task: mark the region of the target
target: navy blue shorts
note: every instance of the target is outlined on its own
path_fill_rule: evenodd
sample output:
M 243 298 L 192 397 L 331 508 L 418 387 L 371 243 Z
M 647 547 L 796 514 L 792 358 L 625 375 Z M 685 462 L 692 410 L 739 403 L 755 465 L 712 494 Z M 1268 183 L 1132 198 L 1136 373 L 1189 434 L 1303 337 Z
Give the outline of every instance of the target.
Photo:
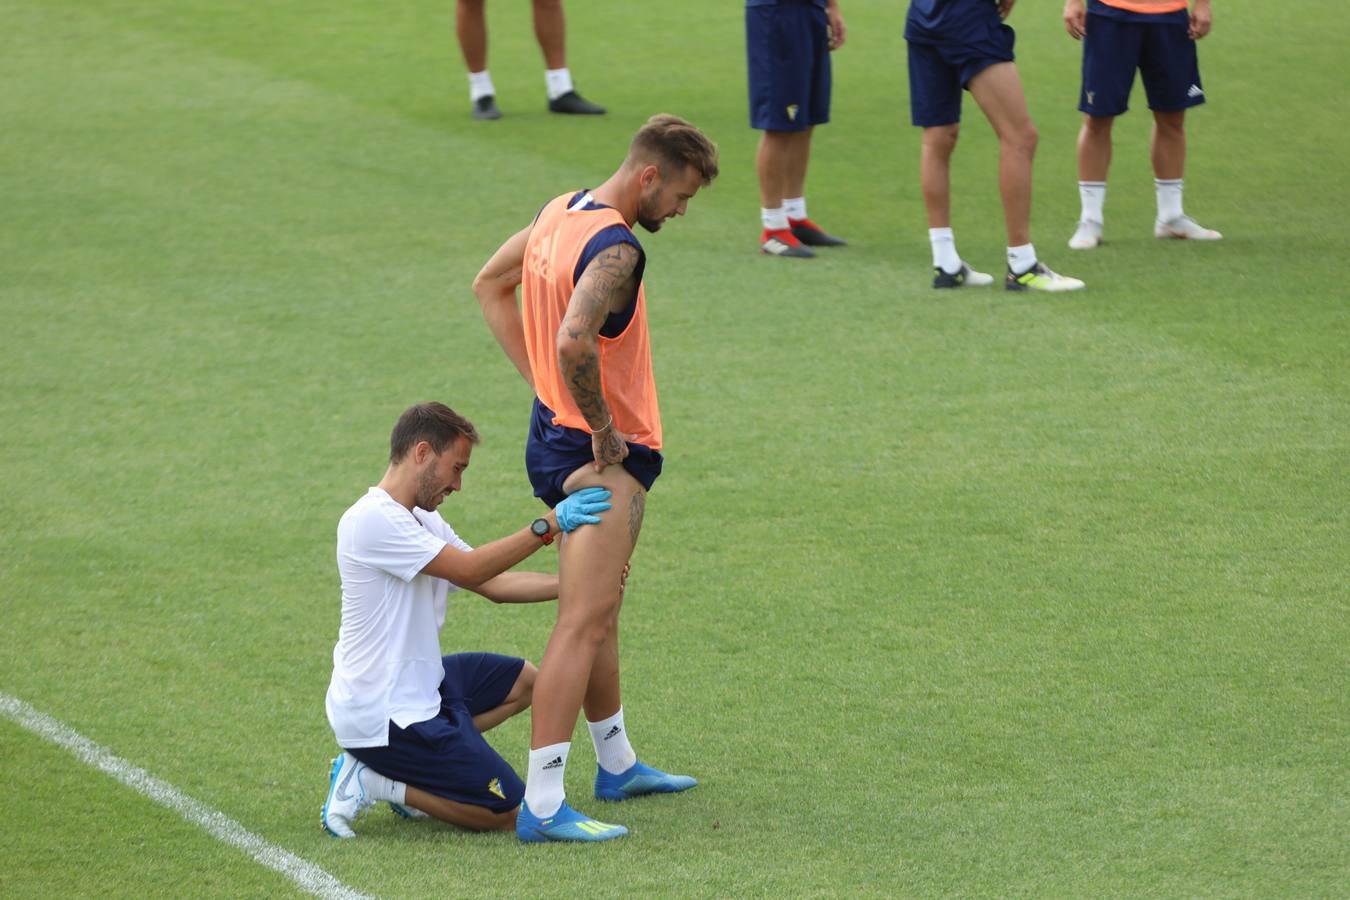
M 832 80 L 827 18 L 824 9 L 807 0 L 770 5 L 747 6 L 745 10 L 750 116 L 750 127 L 761 130 L 791 132 L 802 131 L 829 121 Z
M 526 467 L 535 494 L 552 509 L 568 495 L 563 489 L 566 479 L 579 468 L 594 461 L 591 436 L 588 432 L 553 424 L 554 413 L 536 398 L 534 402 L 525 455 Z M 662 470 L 663 458 L 661 453 L 644 445 L 628 442 L 629 454 L 621 464 L 648 492 Z
M 1089 8 L 1085 35 L 1079 110 L 1092 116 L 1113 117 L 1126 112 L 1136 70 L 1140 72 L 1150 109 L 1161 111 L 1183 110 L 1205 102 L 1195 43 L 1188 35 L 1189 15 L 1185 9 L 1165 14 L 1116 16 L 1124 11 L 1112 10 L 1110 15 L 1096 12 Z
M 959 123 L 961 116 L 962 93 L 974 77 L 991 65 L 1014 60 L 1015 31 L 1000 20 L 994 3 L 984 3 L 951 23 L 945 32 L 920 32 L 912 23 L 907 24 L 908 70 L 912 124 L 921 128 Z
M 488 653 L 462 653 L 443 657 L 445 676 L 440 686 L 441 710 L 437 716 L 404 729 L 390 721 L 388 747 L 344 748 L 352 755 L 382 775 L 443 798 L 506 813 L 521 804 L 525 786 L 516 773 L 488 743 L 472 722 L 473 716 L 496 708 L 505 700 L 523 668 L 524 659 Z

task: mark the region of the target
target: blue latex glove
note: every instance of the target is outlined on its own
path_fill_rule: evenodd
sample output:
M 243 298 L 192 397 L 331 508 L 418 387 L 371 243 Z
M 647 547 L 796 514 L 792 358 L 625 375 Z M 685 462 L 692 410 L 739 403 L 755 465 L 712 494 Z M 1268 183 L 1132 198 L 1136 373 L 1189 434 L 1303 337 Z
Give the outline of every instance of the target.
M 580 490 L 561 501 L 555 508 L 555 515 L 561 532 L 570 532 L 584 524 L 595 524 L 601 522 L 598 513 L 611 509 L 611 505 L 608 501 L 612 494 L 609 490 L 599 487 L 589 487 Z

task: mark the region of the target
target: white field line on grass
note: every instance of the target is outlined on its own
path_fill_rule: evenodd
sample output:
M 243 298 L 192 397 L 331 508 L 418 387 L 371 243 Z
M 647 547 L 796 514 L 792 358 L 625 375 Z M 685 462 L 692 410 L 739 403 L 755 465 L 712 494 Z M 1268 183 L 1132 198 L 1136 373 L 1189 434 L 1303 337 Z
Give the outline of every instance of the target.
M 66 749 L 88 764 L 103 771 L 144 796 L 176 812 L 186 820 L 203 828 L 219 840 L 248 854 L 257 862 L 284 875 L 305 891 L 319 897 L 346 900 L 361 900 L 367 896 L 345 885 L 317 866 L 268 842 L 223 814 L 184 794 L 166 782 L 114 755 L 62 723 L 44 714 L 18 699 L 0 691 L 0 712 L 26 729 Z

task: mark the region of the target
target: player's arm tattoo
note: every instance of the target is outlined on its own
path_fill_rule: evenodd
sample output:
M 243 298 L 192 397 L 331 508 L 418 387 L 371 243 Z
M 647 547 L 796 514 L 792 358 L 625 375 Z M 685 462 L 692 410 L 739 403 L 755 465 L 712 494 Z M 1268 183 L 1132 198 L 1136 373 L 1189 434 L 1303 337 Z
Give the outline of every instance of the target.
M 632 545 L 636 545 L 645 513 L 645 498 L 646 494 L 642 491 L 636 491 L 631 499 L 629 510 L 629 526 Z
M 566 384 L 581 413 L 594 428 L 601 428 L 610 416 L 602 391 L 598 339 L 600 330 L 610 312 L 623 307 L 634 291 L 633 281 L 641 252 L 632 244 L 620 243 L 605 249 L 585 269 L 574 290 L 558 334 L 560 364 Z

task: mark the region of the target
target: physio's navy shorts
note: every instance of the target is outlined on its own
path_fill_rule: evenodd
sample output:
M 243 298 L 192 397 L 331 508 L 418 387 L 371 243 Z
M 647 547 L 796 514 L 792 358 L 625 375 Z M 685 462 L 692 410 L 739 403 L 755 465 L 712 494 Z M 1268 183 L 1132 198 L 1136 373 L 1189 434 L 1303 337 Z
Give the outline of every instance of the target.
M 526 468 L 535 494 L 552 509 L 568 495 L 563 489 L 566 479 L 579 468 L 594 461 L 591 436 L 588 432 L 553 424 L 554 413 L 536 398 L 533 405 L 531 424 L 526 446 Z M 628 442 L 629 454 L 622 462 L 624 469 L 648 491 L 662 470 L 663 458 L 661 453 L 641 444 Z
M 832 79 L 826 12 L 822 7 L 808 0 L 781 0 L 775 5 L 747 5 L 745 10 L 750 116 L 751 127 L 760 130 L 793 132 L 829 122 Z
M 1089 5 L 1084 48 L 1079 110 L 1092 116 L 1113 117 L 1126 112 L 1136 70 L 1140 72 L 1150 109 L 1167 112 L 1187 109 L 1205 102 L 1195 43 L 1189 36 L 1189 15 L 1185 9 L 1163 14 L 1139 14 L 1113 8 L 1094 2 Z
M 907 23 L 908 70 L 912 124 L 921 128 L 959 123 L 961 116 L 962 92 L 974 77 L 993 64 L 1014 61 L 1015 31 L 1001 20 L 993 3 L 983 3 L 967 14 L 956 18 L 943 33 L 925 31 Z
M 349 753 L 382 775 L 452 801 L 507 812 L 521 805 L 525 786 L 513 769 L 488 743 L 472 722 L 474 716 L 498 707 L 505 700 L 524 667 L 524 659 L 488 653 L 462 653 L 442 657 L 445 675 L 440 687 L 442 709 L 437 716 L 404 729 L 390 721 L 388 747 L 345 748 Z

